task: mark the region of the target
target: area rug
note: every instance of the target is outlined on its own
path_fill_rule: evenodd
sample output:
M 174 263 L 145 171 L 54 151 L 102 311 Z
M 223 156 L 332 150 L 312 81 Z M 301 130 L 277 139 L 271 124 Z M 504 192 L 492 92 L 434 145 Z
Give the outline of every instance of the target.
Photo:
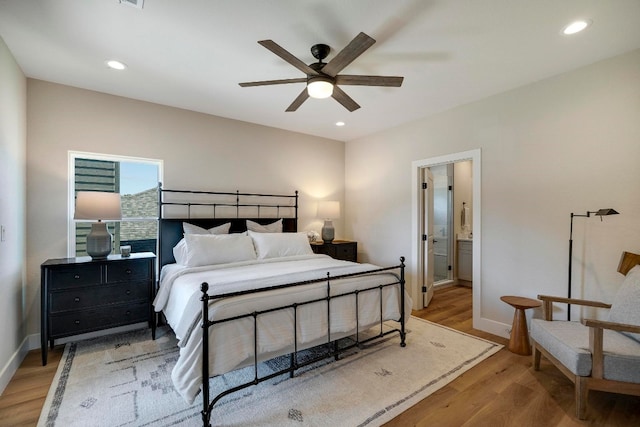
M 400 347 L 398 334 L 393 334 L 375 344 L 351 350 L 336 362 L 332 358 L 302 370 L 294 378 L 284 375 L 225 397 L 214 406 L 211 421 L 214 426 L 378 426 L 390 420 L 501 349 L 501 345 L 413 317 L 407 324 L 407 347 Z M 189 406 L 173 389 L 170 374 L 179 354 L 175 338 L 169 329 L 158 328 L 156 341 L 151 340 L 148 329 L 67 344 L 37 426 L 110 426 L 201 426 L 201 395 Z M 252 367 L 211 379 L 212 395 L 218 394 L 215 390 L 254 376 Z M 261 375 L 273 372 L 289 361 L 284 357 L 260 364 Z

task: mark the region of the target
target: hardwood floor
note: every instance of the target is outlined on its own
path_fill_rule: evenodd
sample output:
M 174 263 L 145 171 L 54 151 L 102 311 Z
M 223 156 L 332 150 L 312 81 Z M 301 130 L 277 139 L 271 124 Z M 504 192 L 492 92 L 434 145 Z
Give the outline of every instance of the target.
M 42 367 L 41 350 L 34 350 L 28 353 L 18 370 L 0 397 L 0 426 L 36 426 L 43 405 L 63 352 L 64 346 L 57 346 L 54 350 L 50 350 L 48 354 L 48 364 Z
M 385 425 L 389 427 L 424 426 L 629 426 L 640 425 L 640 397 L 613 394 L 594 391 L 590 392 L 587 420 L 581 421 L 575 417 L 572 383 L 552 365 L 543 359 L 539 373 L 532 370 L 530 357 L 515 355 L 503 349 Z M 41 366 L 40 350 L 30 352 L 0 398 L 0 426 L 35 426 L 62 353 L 62 345 L 49 352 L 49 362 L 46 367 Z M 429 307 L 413 314 L 420 317 L 477 336 L 506 344 L 506 339 L 472 329 L 471 316 L 471 288 L 458 286 L 437 290 Z
M 575 415 L 573 383 L 551 364 L 543 358 L 540 372 L 533 371 L 531 356 L 519 356 L 508 351 L 506 347 L 385 425 L 386 427 L 427 426 L 550 426 L 640 426 L 640 397 L 590 391 L 589 396 L 589 406 L 587 412 L 587 420 L 581 421 Z M 437 290 L 428 308 L 412 314 L 417 316 L 461 331 L 506 345 L 508 340 L 472 328 L 471 288 L 457 286 Z

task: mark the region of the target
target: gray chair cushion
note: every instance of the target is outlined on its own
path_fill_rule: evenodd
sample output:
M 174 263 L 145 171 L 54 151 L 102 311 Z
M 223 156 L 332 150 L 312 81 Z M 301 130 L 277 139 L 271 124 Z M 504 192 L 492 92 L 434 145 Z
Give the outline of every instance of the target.
M 589 328 L 578 322 L 556 321 L 547 321 L 540 319 L 532 319 L 530 337 L 544 348 L 574 374 L 581 376 L 591 376 L 592 357 L 589 351 Z M 604 379 L 636 383 L 640 383 L 640 342 L 614 331 L 604 330 Z
M 609 320 L 614 322 L 640 326 L 640 265 L 637 265 L 629 271 L 615 297 L 609 312 Z M 640 334 L 626 332 L 622 332 L 626 335 L 640 342 Z

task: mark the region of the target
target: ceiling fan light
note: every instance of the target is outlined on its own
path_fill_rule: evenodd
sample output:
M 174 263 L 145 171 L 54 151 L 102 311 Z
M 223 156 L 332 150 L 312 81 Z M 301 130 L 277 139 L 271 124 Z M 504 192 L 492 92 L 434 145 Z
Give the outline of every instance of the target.
M 323 99 L 332 96 L 333 90 L 333 84 L 330 79 L 320 76 L 309 79 L 307 86 L 307 90 L 310 97 L 318 99 Z

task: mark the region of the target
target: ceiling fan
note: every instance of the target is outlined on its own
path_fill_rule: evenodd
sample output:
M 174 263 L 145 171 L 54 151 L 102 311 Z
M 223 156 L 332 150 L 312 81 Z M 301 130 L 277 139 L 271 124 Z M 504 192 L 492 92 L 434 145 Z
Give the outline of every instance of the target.
M 303 78 L 284 79 L 239 83 L 240 87 L 246 87 L 298 83 L 307 83 L 305 88 L 285 111 L 290 112 L 296 111 L 308 97 L 321 98 L 332 97 L 351 112 L 361 107 L 350 97 L 337 86 L 340 85 L 350 85 L 400 87 L 403 81 L 403 77 L 387 76 L 343 75 L 337 74 L 375 43 L 374 39 L 362 32 L 361 32 L 341 51 L 327 63 L 322 62 L 328 55 L 331 49 L 327 44 L 316 44 L 311 47 L 311 53 L 319 61 L 308 65 L 271 40 L 263 40 L 257 42 L 307 75 Z

